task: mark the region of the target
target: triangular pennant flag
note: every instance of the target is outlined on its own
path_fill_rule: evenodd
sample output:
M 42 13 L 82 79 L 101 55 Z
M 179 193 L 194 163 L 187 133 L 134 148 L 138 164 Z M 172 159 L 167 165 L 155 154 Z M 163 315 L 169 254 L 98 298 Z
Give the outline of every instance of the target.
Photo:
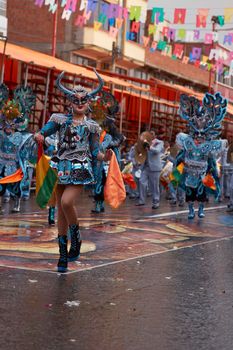
M 102 24 L 101 22 L 95 21 L 94 22 L 94 30 L 97 31 L 101 28 Z
M 151 38 L 144 36 L 142 36 L 143 44 L 146 48 L 147 47 L 149 42 L 149 39 Z

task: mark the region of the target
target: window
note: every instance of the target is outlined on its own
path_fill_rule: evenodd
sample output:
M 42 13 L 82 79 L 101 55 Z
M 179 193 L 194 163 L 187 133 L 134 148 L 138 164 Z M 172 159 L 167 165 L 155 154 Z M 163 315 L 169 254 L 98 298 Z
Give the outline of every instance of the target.
M 74 55 L 73 62 L 75 64 L 81 65 L 84 66 L 96 67 L 96 61 L 92 60 L 91 59 L 80 56 Z
M 226 85 L 233 87 L 233 76 L 224 76 L 223 78 L 223 75 L 221 75 L 218 80 L 220 83 L 224 83 Z
M 0 0 L 0 15 L 6 17 L 6 0 Z
M 105 70 L 110 70 L 110 68 L 111 68 L 109 63 L 104 62 L 104 64 L 103 62 L 101 68 Z
M 127 75 L 127 70 L 119 67 L 116 67 L 115 71 L 117 74 L 126 75 Z
M 148 80 L 148 73 L 145 72 L 141 70 L 136 69 L 134 72 L 135 77 L 140 79 L 147 80 Z

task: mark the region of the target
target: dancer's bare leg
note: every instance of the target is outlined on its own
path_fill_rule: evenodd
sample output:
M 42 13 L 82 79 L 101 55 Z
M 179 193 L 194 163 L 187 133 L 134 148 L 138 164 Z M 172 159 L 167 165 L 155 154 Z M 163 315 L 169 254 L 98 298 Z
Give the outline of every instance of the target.
M 79 222 L 77 212 L 77 203 L 79 202 L 82 189 L 82 186 L 74 185 L 67 185 L 64 190 L 62 194 L 61 201 L 61 205 L 63 213 L 66 218 L 66 222 L 68 223 L 71 240 L 71 244 L 70 249 L 68 255 L 68 261 L 74 261 L 78 259 L 80 255 L 81 244 L 82 244 L 79 227 Z
M 65 215 L 63 211 L 61 203 L 63 194 L 65 190 L 65 185 L 57 185 L 56 193 L 57 199 L 57 213 L 58 218 L 57 222 L 58 230 L 58 236 L 65 236 L 67 235 L 68 227 L 68 223 Z
M 68 225 L 78 225 L 79 222 L 78 219 L 77 211 L 76 206 L 79 200 L 82 189 L 82 186 L 74 185 L 66 185 L 61 198 L 61 205 L 64 216 L 65 215 Z

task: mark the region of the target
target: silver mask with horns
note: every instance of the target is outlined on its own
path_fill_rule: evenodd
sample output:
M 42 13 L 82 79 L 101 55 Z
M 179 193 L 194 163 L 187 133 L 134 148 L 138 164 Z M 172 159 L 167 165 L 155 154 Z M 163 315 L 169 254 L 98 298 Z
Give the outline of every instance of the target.
M 64 93 L 67 98 L 73 103 L 79 105 L 85 104 L 97 94 L 102 90 L 104 83 L 102 79 L 95 69 L 94 70 L 99 82 L 99 86 L 97 88 L 90 92 L 87 91 L 83 86 L 79 85 L 74 88 L 71 90 L 62 85 L 61 81 L 65 73 L 64 71 L 58 75 L 56 82 L 56 85 L 59 90 Z

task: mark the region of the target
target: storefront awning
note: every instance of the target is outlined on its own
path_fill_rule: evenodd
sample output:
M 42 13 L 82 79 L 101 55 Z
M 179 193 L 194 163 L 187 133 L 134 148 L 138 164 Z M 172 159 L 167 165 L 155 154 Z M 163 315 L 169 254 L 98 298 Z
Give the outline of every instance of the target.
M 5 54 L 9 57 L 16 60 L 30 64 L 32 64 L 49 69 L 54 69 L 58 71 L 65 71 L 69 74 L 77 75 L 94 80 L 96 80 L 96 76 L 94 72 L 84 67 L 79 66 L 62 60 L 40 52 L 16 45 L 11 43 L 6 43 L 6 50 Z M 143 93 L 144 92 L 151 92 L 148 81 L 148 88 L 143 88 L 137 85 L 130 83 L 123 79 L 117 78 L 119 77 L 104 74 L 100 74 L 105 83 L 113 84 L 121 87 L 128 90 L 132 95 L 132 90 Z M 173 89 L 181 93 L 185 93 L 195 96 L 202 101 L 204 94 L 196 92 L 188 88 L 178 85 L 161 82 L 156 79 L 155 82 L 162 84 L 164 88 Z M 229 114 L 233 115 L 233 104 L 228 104 L 227 110 Z M 3 53 L 4 47 L 4 42 L 0 40 L 0 52 Z M 150 100 L 151 98 L 147 95 L 141 95 L 141 97 Z M 134 95 L 140 97 L 139 93 Z M 166 102 L 163 99 L 162 103 Z
M 5 54 L 9 57 L 16 60 L 30 64 L 32 64 L 50 69 L 54 69 L 60 71 L 65 71 L 70 74 L 79 75 L 89 79 L 96 80 L 96 76 L 94 72 L 83 67 L 73 64 L 67 62 L 62 60 L 40 52 L 23 47 L 10 43 L 6 43 L 6 49 Z M 114 84 L 125 88 L 134 89 L 140 91 L 150 91 L 147 89 L 141 88 L 138 86 L 127 82 L 122 79 L 101 74 L 101 76 L 105 83 Z M 4 42 L 0 40 L 0 52 L 3 53 L 4 47 Z

